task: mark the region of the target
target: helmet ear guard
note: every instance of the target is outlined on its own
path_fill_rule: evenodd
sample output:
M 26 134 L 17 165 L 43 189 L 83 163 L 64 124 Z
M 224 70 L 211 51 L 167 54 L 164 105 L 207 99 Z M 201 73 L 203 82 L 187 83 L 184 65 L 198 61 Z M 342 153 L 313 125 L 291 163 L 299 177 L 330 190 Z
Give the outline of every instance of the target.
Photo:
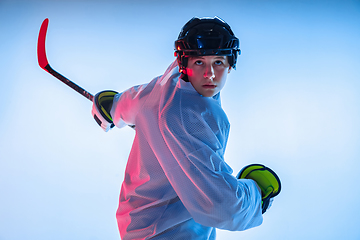
M 194 17 L 185 24 L 180 33 L 177 40 L 175 42 L 175 52 L 174 54 L 177 58 L 180 72 L 186 75 L 187 59 L 193 56 L 207 56 L 212 55 L 227 56 L 230 66 L 235 69 L 236 67 L 237 55 L 242 53 L 239 47 L 240 43 L 238 38 L 236 38 L 229 25 L 224 21 L 218 17 L 210 18 L 200 18 Z

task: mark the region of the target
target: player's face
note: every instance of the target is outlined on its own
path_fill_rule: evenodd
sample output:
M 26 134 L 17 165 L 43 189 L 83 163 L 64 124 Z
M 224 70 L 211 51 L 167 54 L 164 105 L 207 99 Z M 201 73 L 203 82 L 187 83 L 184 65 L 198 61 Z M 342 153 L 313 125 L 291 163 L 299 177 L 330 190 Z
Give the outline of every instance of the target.
M 224 86 L 226 81 L 227 75 L 231 69 L 226 56 L 198 56 L 194 57 L 189 57 L 186 71 L 188 78 L 192 85 L 198 93 L 205 97 L 211 97 L 219 93 Z

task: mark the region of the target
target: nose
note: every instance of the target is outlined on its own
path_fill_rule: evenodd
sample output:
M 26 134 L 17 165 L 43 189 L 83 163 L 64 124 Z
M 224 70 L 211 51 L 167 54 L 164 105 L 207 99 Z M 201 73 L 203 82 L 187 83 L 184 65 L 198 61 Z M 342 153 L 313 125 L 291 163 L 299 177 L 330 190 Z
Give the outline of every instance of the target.
M 204 73 L 204 77 L 208 79 L 213 80 L 215 78 L 214 69 L 212 65 L 208 65 L 210 66 L 207 66 Z

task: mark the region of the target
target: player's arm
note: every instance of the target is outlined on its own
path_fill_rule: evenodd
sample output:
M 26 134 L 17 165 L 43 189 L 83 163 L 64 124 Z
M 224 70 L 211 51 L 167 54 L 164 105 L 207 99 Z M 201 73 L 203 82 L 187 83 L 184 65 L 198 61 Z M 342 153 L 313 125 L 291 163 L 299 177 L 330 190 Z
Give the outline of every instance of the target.
M 115 126 L 119 128 L 126 126 L 128 126 L 135 129 L 135 120 L 138 113 L 152 92 L 157 82 L 163 76 L 160 76 L 153 79 L 150 83 L 134 86 L 120 93 L 113 91 L 104 91 L 100 92 L 94 96 L 93 106 L 92 113 L 97 123 L 106 131 L 107 131 Z M 170 72 L 177 66 L 177 62 L 175 60 L 168 68 L 165 73 L 166 76 Z

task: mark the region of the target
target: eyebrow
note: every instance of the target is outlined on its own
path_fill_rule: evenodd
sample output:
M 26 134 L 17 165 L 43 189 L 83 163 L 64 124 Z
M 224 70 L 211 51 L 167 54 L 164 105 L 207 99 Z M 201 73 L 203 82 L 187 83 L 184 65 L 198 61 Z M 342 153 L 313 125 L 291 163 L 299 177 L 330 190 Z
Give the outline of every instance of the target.
M 192 56 L 190 57 L 188 58 L 190 59 L 204 59 L 204 56 Z
M 190 57 L 188 58 L 190 59 L 205 59 L 206 56 L 192 56 Z M 215 59 L 222 59 L 222 60 L 227 58 L 225 57 L 227 56 L 215 56 Z
M 216 59 L 226 60 L 226 56 L 216 56 L 215 60 Z

